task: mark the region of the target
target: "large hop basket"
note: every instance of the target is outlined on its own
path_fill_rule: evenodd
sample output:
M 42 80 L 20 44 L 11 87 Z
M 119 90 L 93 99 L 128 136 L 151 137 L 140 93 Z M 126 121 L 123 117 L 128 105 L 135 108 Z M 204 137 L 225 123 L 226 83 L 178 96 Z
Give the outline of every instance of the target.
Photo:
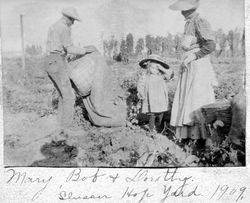
M 92 85 L 94 79 L 95 67 L 95 62 L 93 57 L 83 57 L 76 60 L 69 62 L 69 76 L 72 81 L 73 81 L 79 92 L 81 96 L 85 96 L 89 95 L 91 91 Z

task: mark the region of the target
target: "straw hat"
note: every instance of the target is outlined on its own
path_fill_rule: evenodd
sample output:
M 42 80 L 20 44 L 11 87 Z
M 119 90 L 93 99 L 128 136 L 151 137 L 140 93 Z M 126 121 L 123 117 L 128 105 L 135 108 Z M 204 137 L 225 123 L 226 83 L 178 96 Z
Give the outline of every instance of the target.
M 65 16 L 72 18 L 78 21 L 82 21 L 81 20 L 75 8 L 71 7 L 66 7 L 68 8 L 63 8 L 62 10 L 62 14 Z
M 179 0 L 168 7 L 172 10 L 187 10 L 191 9 L 196 8 L 199 6 L 199 0 Z
M 156 62 L 161 64 L 164 68 L 169 69 L 169 65 L 167 64 L 166 63 L 163 58 L 158 55 L 154 54 L 151 55 L 147 58 L 142 60 L 142 61 L 139 62 L 139 64 L 142 68 L 146 68 L 146 62 L 151 61 Z

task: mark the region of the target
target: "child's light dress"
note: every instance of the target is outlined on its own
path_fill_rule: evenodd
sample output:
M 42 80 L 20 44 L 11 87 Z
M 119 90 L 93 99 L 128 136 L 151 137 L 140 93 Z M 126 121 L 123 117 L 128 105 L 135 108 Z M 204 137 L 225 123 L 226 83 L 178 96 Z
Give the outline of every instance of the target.
M 168 89 L 166 80 L 170 78 L 170 74 L 164 74 L 158 73 L 160 74 L 146 74 L 140 77 L 138 84 L 138 92 L 141 96 L 143 98 L 142 103 L 142 113 L 158 113 L 167 111 L 169 108 Z M 169 73 L 171 72 L 170 70 Z

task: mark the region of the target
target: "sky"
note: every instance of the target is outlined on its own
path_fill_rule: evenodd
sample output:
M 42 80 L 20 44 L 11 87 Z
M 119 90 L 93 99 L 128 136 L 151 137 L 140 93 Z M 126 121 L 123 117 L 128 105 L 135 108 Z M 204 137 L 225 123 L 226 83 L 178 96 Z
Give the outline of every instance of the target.
M 179 11 L 173 11 L 167 8 L 174 0 L 70 0 L 1 0 L 1 26 L 2 52 L 15 51 L 21 51 L 20 24 L 20 14 L 23 14 L 24 26 L 24 33 L 25 45 L 33 44 L 40 45 L 44 48 L 49 27 L 61 17 L 61 9 L 68 6 L 74 6 L 82 19 L 81 23 L 76 22 L 72 27 L 72 34 L 73 42 L 78 45 L 88 45 L 92 44 L 101 48 L 103 39 L 108 39 L 113 35 L 119 39 L 126 36 L 128 33 L 132 33 L 135 39 L 143 37 L 147 34 L 165 36 L 169 33 L 175 34 L 183 32 L 185 22 Z M 244 0 L 200 0 L 201 2 L 198 12 L 211 23 L 213 30 L 221 28 L 226 32 L 237 27 L 244 28 Z

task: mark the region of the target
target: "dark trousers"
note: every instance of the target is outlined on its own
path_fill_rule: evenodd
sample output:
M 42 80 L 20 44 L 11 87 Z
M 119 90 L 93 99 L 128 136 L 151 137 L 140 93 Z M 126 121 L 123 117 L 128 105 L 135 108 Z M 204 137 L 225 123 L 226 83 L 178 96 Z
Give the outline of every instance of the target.
M 67 128 L 68 127 L 72 124 L 74 112 L 74 108 L 75 96 L 67 71 L 67 65 L 63 57 L 57 54 L 52 54 L 46 57 L 46 71 L 50 79 L 54 85 L 57 90 L 59 94 L 58 114 L 58 118 L 60 122 L 61 129 Z

